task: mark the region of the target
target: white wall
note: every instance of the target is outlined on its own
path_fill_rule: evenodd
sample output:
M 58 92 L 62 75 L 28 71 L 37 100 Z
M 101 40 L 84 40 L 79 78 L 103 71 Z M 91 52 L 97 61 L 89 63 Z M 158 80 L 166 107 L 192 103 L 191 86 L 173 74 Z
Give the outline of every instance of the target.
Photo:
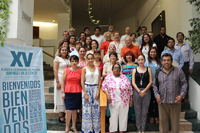
M 11 2 L 10 5 L 9 9 L 12 13 L 9 18 L 8 21 L 9 21 L 8 28 L 9 29 L 7 33 L 7 37 L 6 42 L 9 43 L 13 44 L 26 45 L 31 46 L 33 41 L 33 22 L 34 4 L 34 0 L 28 0 L 30 1 L 24 0 L 15 0 Z M 22 11 L 30 17 L 31 17 L 31 21 L 29 23 L 26 19 L 22 18 Z
M 58 36 L 58 40 L 62 40 L 63 38 L 62 33 L 63 35 L 63 31 L 68 31 L 69 30 L 69 26 L 68 13 L 59 13 L 58 16 L 58 31 L 57 32 Z
M 189 98 L 191 109 L 195 110 L 196 112 L 197 110 L 197 116 L 199 120 L 200 118 L 200 103 L 199 105 L 200 97 L 200 87 L 190 76 L 189 79 L 189 89 L 190 87 L 189 92 Z
M 124 35 L 125 33 L 125 29 L 126 27 L 130 27 L 131 28 L 131 32 L 137 33 L 136 32 L 136 21 L 135 17 L 136 13 L 135 15 L 136 11 L 136 7 L 135 3 L 137 2 L 133 1 L 135 2 L 130 3 L 130 5 L 125 8 L 121 10 L 117 13 L 112 16 L 110 21 L 115 25 L 115 30 L 120 32 L 121 35 Z
M 57 39 L 58 37 L 58 24 L 56 23 L 51 23 L 37 22 L 33 22 L 33 26 L 35 26 L 39 27 L 39 38 L 44 39 Z

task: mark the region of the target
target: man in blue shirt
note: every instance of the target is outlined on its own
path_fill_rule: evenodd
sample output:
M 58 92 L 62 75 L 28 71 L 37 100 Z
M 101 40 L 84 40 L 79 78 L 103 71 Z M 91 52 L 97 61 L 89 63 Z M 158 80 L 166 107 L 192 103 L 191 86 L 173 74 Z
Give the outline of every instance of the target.
M 179 64 L 178 67 L 178 68 L 182 68 L 184 64 L 183 56 L 180 50 L 178 50 L 174 48 L 175 42 L 176 41 L 172 38 L 171 37 L 168 41 L 168 44 L 167 44 L 169 48 L 165 50 L 161 53 L 161 58 L 163 54 L 168 53 L 172 55 L 173 59 L 173 61 Z

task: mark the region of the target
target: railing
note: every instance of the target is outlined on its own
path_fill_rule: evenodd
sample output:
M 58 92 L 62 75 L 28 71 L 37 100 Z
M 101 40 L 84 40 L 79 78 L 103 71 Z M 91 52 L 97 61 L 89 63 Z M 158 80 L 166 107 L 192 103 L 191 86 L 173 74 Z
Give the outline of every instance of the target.
M 102 86 L 101 84 L 100 95 L 100 103 L 101 117 L 101 133 L 105 133 L 105 124 L 106 126 L 105 119 L 105 112 L 107 108 L 107 97 L 105 93 L 105 92 L 102 91 Z
M 43 53 L 53 58 L 54 58 L 56 57 L 44 51 L 43 52 Z

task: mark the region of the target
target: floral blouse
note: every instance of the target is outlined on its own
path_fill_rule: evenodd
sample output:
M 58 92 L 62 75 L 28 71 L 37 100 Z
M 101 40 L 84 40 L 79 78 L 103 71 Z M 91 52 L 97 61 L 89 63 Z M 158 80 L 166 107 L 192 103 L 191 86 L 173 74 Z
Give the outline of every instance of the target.
M 121 92 L 120 96 L 122 101 L 123 107 L 126 107 L 129 103 L 130 95 L 134 94 L 133 93 L 133 89 L 128 79 L 125 75 L 121 74 L 120 75 L 120 79 L 121 79 L 119 83 L 120 88 L 118 88 L 122 91 Z M 104 80 L 102 86 L 102 90 L 104 91 L 108 90 L 109 93 L 111 98 L 112 103 L 111 104 L 112 108 L 114 106 L 115 98 L 115 93 L 116 87 L 115 76 L 111 73 L 107 75 Z

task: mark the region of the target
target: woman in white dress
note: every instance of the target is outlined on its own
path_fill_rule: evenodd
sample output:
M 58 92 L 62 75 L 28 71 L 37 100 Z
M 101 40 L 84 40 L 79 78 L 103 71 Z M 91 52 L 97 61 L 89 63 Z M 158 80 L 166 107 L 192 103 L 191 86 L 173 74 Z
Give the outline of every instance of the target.
M 65 108 L 64 100 L 62 99 L 61 84 L 63 73 L 65 69 L 66 68 L 70 67 L 70 62 L 68 58 L 69 58 L 67 47 L 62 45 L 59 49 L 59 51 L 58 56 L 55 57 L 53 71 L 54 69 L 54 77 L 55 75 L 54 84 L 54 112 L 59 112 L 59 119 L 57 119 L 61 122 L 65 122 L 65 118 L 64 113 L 66 109 Z

